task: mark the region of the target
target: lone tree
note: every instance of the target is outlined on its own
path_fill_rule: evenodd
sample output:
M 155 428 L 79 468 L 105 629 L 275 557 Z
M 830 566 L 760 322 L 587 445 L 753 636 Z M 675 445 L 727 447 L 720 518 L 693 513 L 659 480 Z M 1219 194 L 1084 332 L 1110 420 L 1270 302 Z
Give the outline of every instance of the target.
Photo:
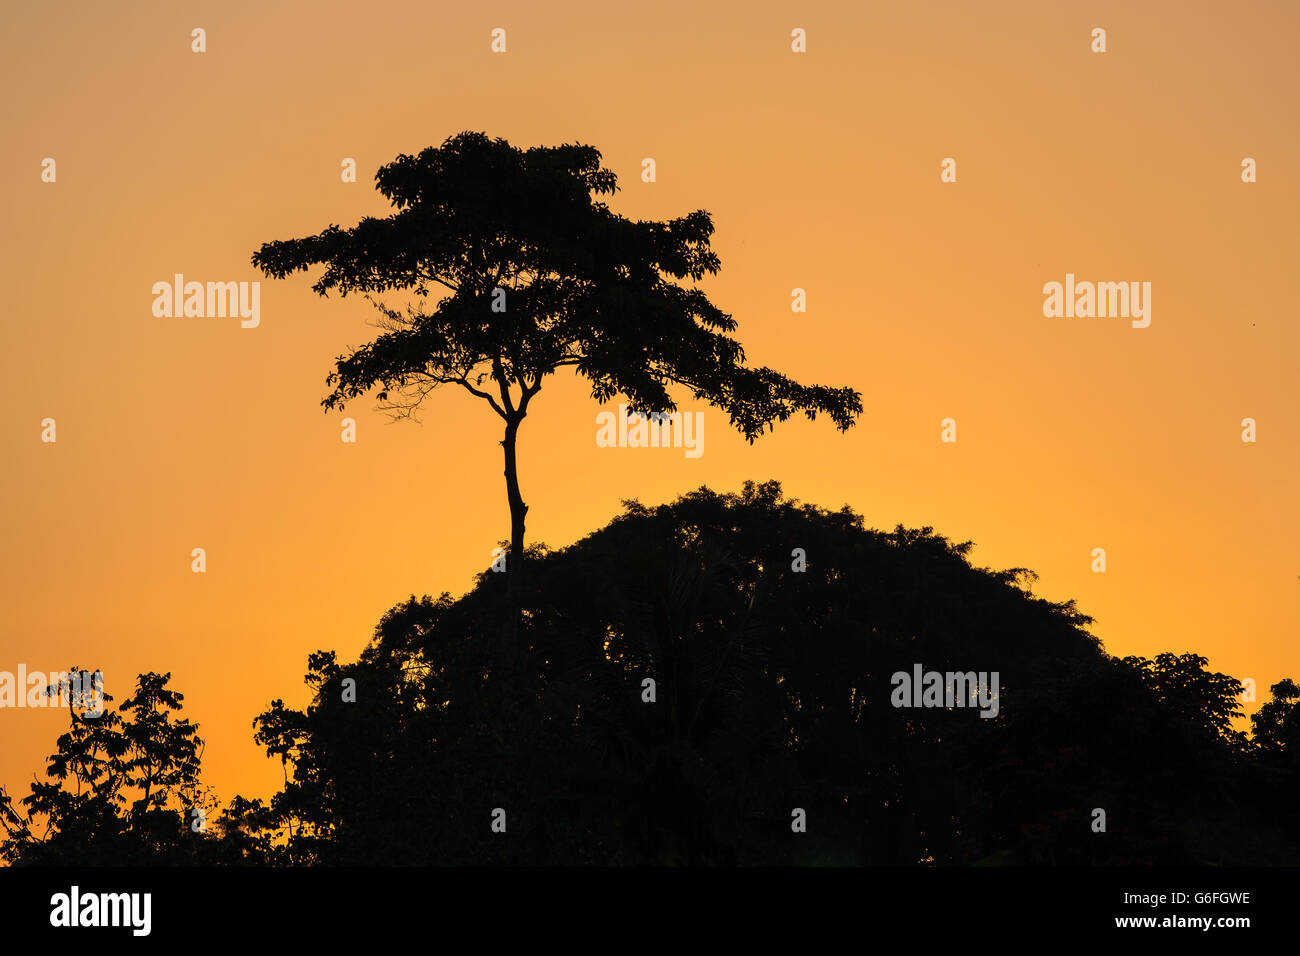
M 464 132 L 414 156 L 402 154 L 375 174 L 378 191 L 396 208 L 387 218 L 367 217 L 348 230 L 333 224 L 316 236 L 265 243 L 251 261 L 271 279 L 324 264 L 314 292 L 371 295 L 402 289 L 420 297 L 400 312 L 373 298 L 384 334 L 338 359 L 323 406 L 343 410 L 346 402 L 377 388 L 379 402 L 396 417 L 409 417 L 437 385 L 453 384 L 488 402 L 504 423 L 504 470 L 511 520 L 506 637 L 516 635 L 527 508 L 520 491 L 516 458 L 517 432 L 545 377 L 568 365 L 590 381 L 592 397 L 601 403 L 623 394 L 633 414 L 671 413 L 677 409 L 667 387 L 677 385 L 721 409 L 748 441 L 797 412 L 826 414 L 844 431 L 862 409 L 860 393 L 851 389 L 801 385 L 770 369 L 745 367 L 742 347 L 730 337 L 737 324 L 696 288 L 677 283 L 717 273 L 721 263 L 709 245 L 713 221 L 703 209 L 669 221 L 632 221 L 615 213 L 599 198 L 616 192 L 616 179 L 595 148 L 579 144 L 521 149 L 482 133 Z M 427 309 L 431 289 L 439 296 Z

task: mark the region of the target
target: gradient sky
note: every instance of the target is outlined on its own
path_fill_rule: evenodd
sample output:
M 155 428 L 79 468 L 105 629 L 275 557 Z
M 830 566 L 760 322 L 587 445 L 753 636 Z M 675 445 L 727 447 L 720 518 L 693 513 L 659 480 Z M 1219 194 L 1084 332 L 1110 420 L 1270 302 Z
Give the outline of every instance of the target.
M 795 498 L 860 511 L 874 527 L 930 525 L 954 540 L 974 539 L 977 565 L 1034 568 L 1041 597 L 1077 600 L 1111 654 L 1198 651 L 1217 669 L 1267 685 L 1300 672 L 1296 633 L 1300 562 L 1297 289 L 1290 274 L 1297 250 L 1300 7 L 1291 2 L 941 3 L 496 3 L 466 11 L 428 2 L 41 3 L 12 8 L 0 37 L 0 170 L 6 302 L 1 353 L 0 670 L 101 667 L 119 703 L 141 670 L 169 671 L 207 742 L 203 775 L 222 798 L 269 795 L 283 775 L 253 742 L 251 721 L 276 696 L 302 706 L 307 653 L 325 647 L 353 660 L 384 611 L 412 593 L 463 592 L 509 532 L 496 415 L 459 389 L 432 395 L 422 423 L 389 424 L 368 400 L 351 405 L 360 441 L 342 444 L 338 414 L 319 408 L 334 357 L 374 335 L 364 300 L 315 297 L 308 277 L 264 281 L 248 258 L 262 244 L 387 211 L 371 180 L 377 166 L 471 128 L 526 146 L 579 141 L 598 147 L 622 183 L 613 208 L 635 219 L 711 211 L 724 270 L 704 287 L 735 318 L 750 361 L 810 382 L 858 387 L 866 410 L 852 431 L 793 419 L 750 446 L 705 408 L 705 453 L 595 447 L 597 405 L 574 377 L 548 379 L 520 435 L 529 540 L 560 547 L 607 523 L 627 497 L 657 504 L 705 484 L 721 491 L 776 477 Z M 1042 286 L 1070 272 L 1082 279 L 1152 282 L 1152 326 L 1138 330 L 1122 319 L 1044 319 Z M 243 330 L 236 319 L 155 319 L 150 286 L 179 272 L 199 281 L 262 281 L 260 328 Z M 0 710 L 0 782 L 19 797 L 66 725 L 58 711 Z M 357 159 L 359 183 L 339 182 L 342 158 Z M 939 182 L 942 158 L 957 159 L 958 183 Z M 506 28 L 508 53 L 491 54 L 489 32 Z M 1093 27 L 1108 30 L 1108 53 L 1089 51 Z M 208 573 L 190 573 L 193 547 L 207 549 Z M 791 313 L 792 288 L 807 289 L 808 313 Z M 790 52 L 792 28 L 807 30 L 808 53 Z M 1258 443 L 1241 442 L 1242 418 L 1258 420 Z M 656 159 L 658 182 L 640 182 L 641 158 Z M 1245 156 L 1258 160 L 1258 183 L 1240 182 Z M 57 419 L 57 444 L 39 441 L 44 417 Z M 957 444 L 939 442 L 944 417 L 957 420 Z M 207 30 L 207 53 L 190 52 L 192 28 Z M 1107 549 L 1108 573 L 1091 573 L 1094 547 Z M 57 184 L 39 180 L 45 156 L 57 160 Z

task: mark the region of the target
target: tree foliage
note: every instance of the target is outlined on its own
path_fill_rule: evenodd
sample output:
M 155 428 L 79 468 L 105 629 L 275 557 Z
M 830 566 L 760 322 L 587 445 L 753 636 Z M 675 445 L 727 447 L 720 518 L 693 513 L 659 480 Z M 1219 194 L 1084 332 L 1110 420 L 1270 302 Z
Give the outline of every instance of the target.
M 115 711 L 106 707 L 98 717 L 69 699 L 70 729 L 57 739 L 57 752 L 48 759 L 47 781 L 33 781 L 29 794 L 15 807 L 11 798 L 0 788 L 0 822 L 8 836 L 0 845 L 0 856 L 11 863 L 135 864 L 198 862 L 194 841 L 189 838 L 194 809 L 211 814 L 217 805 L 198 779 L 203 743 L 191 721 L 173 718 L 184 697 L 167 686 L 170 675 L 140 674 L 134 693 Z
M 536 547 L 525 607 L 525 665 L 518 673 L 501 671 L 499 635 L 482 623 L 501 585 L 488 573 L 464 598 L 412 598 L 387 613 L 358 662 L 341 665 L 331 653 L 314 655 L 309 674 L 316 701 L 302 712 L 277 703 L 258 720 L 258 739 L 289 767 L 290 783 L 271 803 L 278 825 L 292 831 L 284 858 L 303 863 L 1114 864 L 1273 862 L 1296 857 L 1300 828 L 1277 809 L 1296 776 L 1270 777 L 1258 758 L 1273 736 L 1253 741 L 1230 729 L 1240 685 L 1193 654 L 1117 659 L 1104 654 L 1077 608 L 1033 597 L 1025 570 L 993 571 L 971 565 L 969 543 L 953 544 L 928 528 L 873 532 L 849 509 L 833 512 L 786 500 L 772 482 L 725 496 L 704 489 L 654 509 L 632 502 L 610 525 L 558 553 Z M 998 671 L 1002 687 L 997 720 L 968 709 L 907 709 L 891 706 L 889 676 L 919 663 L 937 671 Z M 497 807 L 507 811 L 510 839 L 491 833 L 488 815 Z M 789 813 L 798 806 L 809 814 L 808 833 L 792 836 Z M 342 702 L 343 679 L 357 681 L 357 703 Z M 794 548 L 807 553 L 806 571 L 792 570 Z M 1106 833 L 1092 830 L 1097 808 L 1106 810 Z M 656 702 L 644 701 L 646 677 L 656 681 Z
M 634 411 L 665 412 L 677 408 L 668 387 L 676 384 L 725 411 L 747 439 L 795 413 L 826 414 L 843 430 L 861 410 L 860 395 L 852 389 L 800 385 L 767 368 L 747 368 L 742 347 L 730 336 L 738 325 L 693 284 L 719 271 L 720 261 L 710 244 L 714 223 L 703 209 L 666 221 L 631 220 L 612 211 L 604 200 L 618 187 L 596 148 L 579 144 L 522 149 L 480 133 L 465 132 L 414 155 L 401 155 L 376 173 L 376 187 L 396 211 L 386 218 L 367 217 L 348 230 L 335 225 L 312 237 L 264 243 L 252 262 L 274 279 L 323 264 L 313 288 L 320 295 L 409 291 L 422 302 L 437 291 L 434 307 L 382 308 L 388 332 L 339 359 L 324 406 L 334 408 L 372 390 L 409 408 L 437 385 L 453 383 L 488 401 L 502 418 L 521 415 L 544 377 L 565 366 L 589 380 L 598 402 L 625 395 Z
M 411 598 L 387 612 L 356 662 L 319 650 L 307 662 L 311 704 L 299 711 L 276 699 L 255 722 L 255 739 L 285 765 L 286 783 L 267 803 L 236 796 L 204 834 L 189 828 L 193 806 L 216 804 L 199 780 L 201 743 L 164 676 L 143 674 L 133 697 L 94 722 L 73 714 L 47 772 L 18 809 L 0 792 L 4 858 L 16 863 L 433 864 L 732 864 L 1216 865 L 1294 863 L 1300 854 L 1300 689 L 1283 679 L 1253 717 L 1251 736 L 1234 730 L 1241 684 L 1193 653 L 1117 658 L 1105 654 L 1076 606 L 1034 597 L 1030 571 L 981 569 L 971 563 L 972 547 L 922 529 L 872 530 L 851 510 L 830 511 L 786 499 L 773 481 L 727 496 L 703 489 L 656 508 L 630 502 L 610 524 L 562 551 L 532 548 L 533 575 L 523 597 L 520 667 L 503 666 L 505 634 L 487 623 L 500 600 L 500 575 L 485 573 L 464 597 Z M 998 716 L 987 720 L 971 707 L 895 708 L 890 675 L 917 665 L 934 671 L 999 672 Z M 808 813 L 807 833 L 791 833 L 792 809 Z M 506 812 L 507 835 L 491 832 L 491 814 Z

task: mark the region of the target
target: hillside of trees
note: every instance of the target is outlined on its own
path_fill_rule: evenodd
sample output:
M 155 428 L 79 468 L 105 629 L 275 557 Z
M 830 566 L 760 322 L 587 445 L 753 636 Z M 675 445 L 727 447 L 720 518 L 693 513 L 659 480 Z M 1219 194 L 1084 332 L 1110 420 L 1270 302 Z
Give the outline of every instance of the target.
M 320 650 L 307 663 L 313 702 L 301 712 L 274 700 L 255 722 L 256 740 L 286 768 L 286 785 L 267 802 L 236 797 L 223 807 L 201 783 L 200 741 L 166 675 L 143 674 L 134 694 L 96 721 L 73 716 L 41 783 L 22 799 L 0 793 L 1 856 L 11 864 L 158 864 L 1039 865 L 1294 864 L 1300 860 L 1300 687 L 1282 680 L 1241 733 L 1241 684 L 1191 652 L 1122 659 L 1107 655 L 1079 609 L 1034 597 L 1031 571 L 975 568 L 968 544 L 952 543 L 928 528 L 873 531 L 851 510 L 830 511 L 786 499 L 775 481 L 732 495 L 702 489 L 657 508 L 632 502 L 607 526 L 561 551 L 530 547 L 517 641 L 500 627 L 508 575 L 485 571 L 465 596 L 413 597 L 386 613 L 357 662 Z M 998 672 L 997 715 L 989 720 L 973 707 L 895 707 L 890 676 L 916 667 L 944 672 Z M 805 833 L 791 824 L 802 809 Z

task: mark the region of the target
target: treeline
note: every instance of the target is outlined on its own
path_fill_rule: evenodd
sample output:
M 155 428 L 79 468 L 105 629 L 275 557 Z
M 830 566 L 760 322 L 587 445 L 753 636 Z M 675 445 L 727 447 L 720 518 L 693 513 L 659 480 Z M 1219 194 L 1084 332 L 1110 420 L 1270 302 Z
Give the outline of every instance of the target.
M 256 740 L 285 765 L 287 783 L 267 802 L 236 797 L 223 807 L 200 780 L 201 741 L 165 675 L 143 674 L 133 695 L 95 720 L 72 715 L 42 782 L 20 801 L 0 792 L 1 856 L 13 864 L 572 864 L 727 865 L 788 864 L 1163 865 L 1294 864 L 1300 860 L 1300 689 L 1289 679 L 1275 684 L 1245 732 L 1234 730 L 1243 686 L 1193 653 L 1117 658 L 1105 654 L 1077 607 L 1033 597 L 1031 572 L 972 567 L 969 550 L 926 529 L 875 532 L 848 508 L 835 512 L 789 501 L 773 481 L 727 496 L 703 489 L 655 509 L 631 501 L 611 524 L 564 550 L 530 549 L 518 640 L 510 646 L 500 625 L 507 575 L 486 572 L 464 597 L 412 598 L 387 612 L 358 661 L 344 664 L 323 650 L 308 660 L 312 703 L 300 712 L 277 700 L 255 722 Z M 985 720 L 975 708 L 893 707 L 890 676 L 920 664 L 927 670 L 999 673 L 998 717 Z

